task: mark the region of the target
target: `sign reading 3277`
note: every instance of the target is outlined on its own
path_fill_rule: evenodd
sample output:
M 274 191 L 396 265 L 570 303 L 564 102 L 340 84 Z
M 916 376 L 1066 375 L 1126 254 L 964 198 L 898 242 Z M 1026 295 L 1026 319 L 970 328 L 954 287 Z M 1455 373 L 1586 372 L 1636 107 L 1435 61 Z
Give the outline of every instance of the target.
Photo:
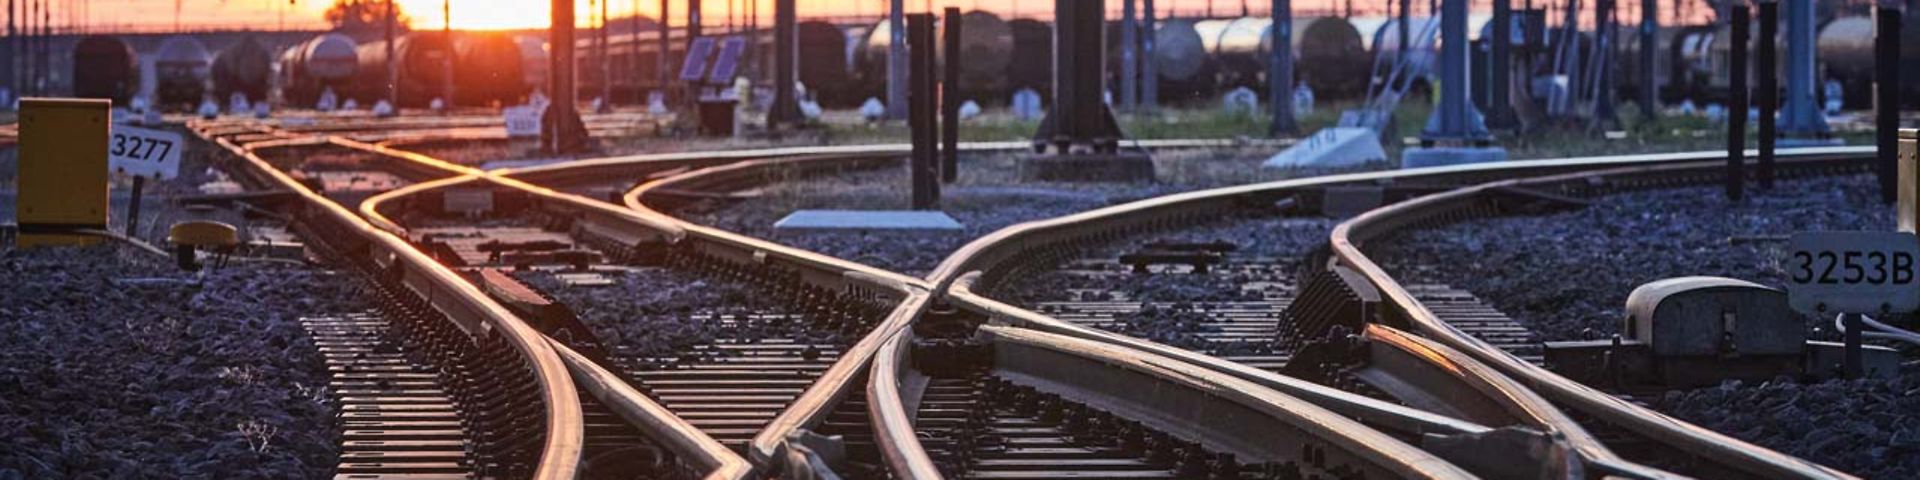
M 1872 314 L 1913 312 L 1920 306 L 1920 238 L 1910 232 L 1800 232 L 1791 237 L 1788 250 L 1780 265 L 1787 277 L 1790 306 L 1798 311 L 1819 314 L 1852 313 Z
M 184 148 L 183 137 L 178 133 L 116 124 L 112 126 L 108 147 L 109 170 L 140 176 L 153 176 L 165 179 L 177 177 L 181 161 L 181 152 Z

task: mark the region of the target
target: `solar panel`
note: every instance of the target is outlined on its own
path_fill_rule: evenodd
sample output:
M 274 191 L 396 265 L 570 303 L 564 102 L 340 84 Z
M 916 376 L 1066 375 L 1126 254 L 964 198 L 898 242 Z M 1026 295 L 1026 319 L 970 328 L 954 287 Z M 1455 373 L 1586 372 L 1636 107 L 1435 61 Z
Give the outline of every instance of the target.
M 696 82 L 702 79 L 707 69 L 707 58 L 711 55 L 714 45 L 714 39 L 710 37 L 701 37 L 693 39 L 688 48 L 679 79 L 688 82 Z
M 725 38 L 711 74 L 708 79 L 710 83 L 723 84 L 730 83 L 736 72 L 746 45 L 745 38 L 735 36 Z

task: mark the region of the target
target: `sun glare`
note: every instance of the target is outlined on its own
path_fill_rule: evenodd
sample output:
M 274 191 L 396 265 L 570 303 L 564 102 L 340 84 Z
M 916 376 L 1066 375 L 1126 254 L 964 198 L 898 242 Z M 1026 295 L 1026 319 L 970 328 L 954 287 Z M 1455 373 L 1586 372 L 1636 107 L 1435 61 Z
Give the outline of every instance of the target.
M 496 30 L 542 28 L 550 23 L 549 8 L 550 2 L 545 0 L 452 0 L 451 5 L 452 26 L 457 29 L 470 30 Z M 445 18 L 442 13 L 443 0 L 399 0 L 400 11 L 413 19 L 412 25 L 417 29 L 437 29 L 443 27 Z M 580 1 L 582 6 L 588 2 Z

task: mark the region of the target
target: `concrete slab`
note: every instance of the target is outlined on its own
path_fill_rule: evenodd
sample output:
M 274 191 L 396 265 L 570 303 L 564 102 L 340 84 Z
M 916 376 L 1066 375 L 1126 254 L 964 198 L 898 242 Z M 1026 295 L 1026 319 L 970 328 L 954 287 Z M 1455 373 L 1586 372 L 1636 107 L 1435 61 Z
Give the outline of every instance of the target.
M 1262 166 L 1266 168 L 1332 168 L 1353 166 L 1386 160 L 1386 155 L 1379 142 L 1377 133 L 1368 128 L 1354 127 L 1334 127 L 1321 130 L 1268 159 Z
M 958 231 L 964 229 L 963 225 L 944 212 L 937 211 L 890 210 L 799 210 L 776 222 L 775 230 L 919 230 Z
M 1402 168 L 1414 168 L 1494 162 L 1507 160 L 1507 153 L 1504 149 L 1496 147 L 1434 147 L 1430 148 L 1409 148 L 1402 152 Z

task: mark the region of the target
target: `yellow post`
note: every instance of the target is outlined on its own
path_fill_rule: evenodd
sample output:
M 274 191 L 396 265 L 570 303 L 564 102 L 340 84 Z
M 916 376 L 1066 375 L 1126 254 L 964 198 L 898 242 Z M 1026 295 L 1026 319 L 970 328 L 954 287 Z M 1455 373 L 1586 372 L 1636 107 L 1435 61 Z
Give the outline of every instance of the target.
M 108 153 L 110 106 L 109 100 L 25 98 L 20 101 L 18 149 L 18 246 L 25 247 L 48 245 L 85 245 L 99 242 L 97 237 L 63 233 L 78 229 L 106 230 L 108 210 Z

